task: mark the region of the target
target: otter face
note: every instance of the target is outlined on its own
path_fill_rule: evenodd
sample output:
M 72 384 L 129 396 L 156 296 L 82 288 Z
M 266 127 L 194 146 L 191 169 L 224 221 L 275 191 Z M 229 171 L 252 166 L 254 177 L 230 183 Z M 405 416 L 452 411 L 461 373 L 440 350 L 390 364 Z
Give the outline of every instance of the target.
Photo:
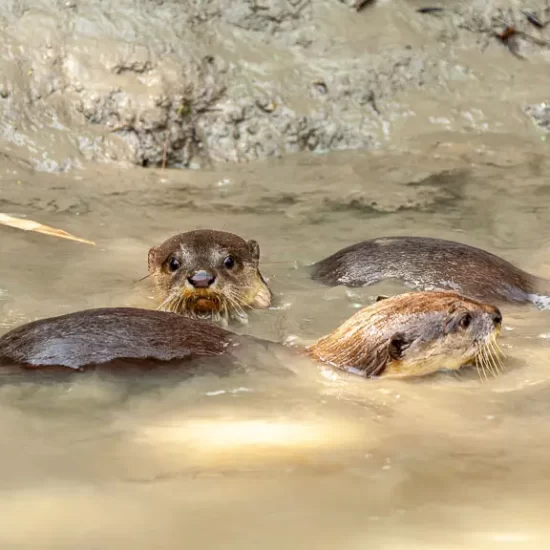
M 259 268 L 260 251 L 258 243 L 254 240 L 246 241 L 231 233 L 209 230 L 198 230 L 174 236 L 158 247 L 150 248 L 148 261 L 149 271 L 153 277 L 160 294 L 161 302 L 158 309 L 182 314 L 186 316 L 225 322 L 231 318 L 246 322 L 247 318 L 246 308 L 266 308 L 271 305 L 272 294 L 261 274 Z
M 428 292 L 413 292 L 388 298 L 379 297 L 376 303 L 358 312 L 332 333 L 319 340 L 307 350 L 313 356 L 334 366 L 367 376 L 424 376 L 446 368 L 454 370 L 475 361 L 483 370 L 498 371 L 500 364 L 499 349 L 497 341 L 503 317 L 497 307 L 470 299 L 452 291 L 432 291 Z
M 496 375 L 500 369 L 500 360 L 497 339 L 501 329 L 502 315 L 497 307 L 464 299 L 457 299 L 446 307 L 426 315 L 423 323 L 419 326 L 413 318 L 410 327 L 405 326 L 391 335 L 387 344 L 388 361 L 382 375 L 419 376 L 430 374 L 443 369 L 456 370 L 467 364 L 475 362 L 480 366 L 484 373 L 486 368 Z

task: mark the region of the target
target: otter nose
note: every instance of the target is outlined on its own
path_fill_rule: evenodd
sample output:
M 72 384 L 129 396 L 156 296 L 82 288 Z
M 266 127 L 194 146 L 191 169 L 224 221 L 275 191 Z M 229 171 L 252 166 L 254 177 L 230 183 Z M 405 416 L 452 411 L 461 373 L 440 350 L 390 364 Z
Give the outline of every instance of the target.
M 207 288 L 213 284 L 216 278 L 216 277 L 212 275 L 206 271 L 200 270 L 193 275 L 188 278 L 189 283 L 196 288 Z
M 495 307 L 491 314 L 491 317 L 495 325 L 500 325 L 502 321 L 502 315 L 499 309 Z

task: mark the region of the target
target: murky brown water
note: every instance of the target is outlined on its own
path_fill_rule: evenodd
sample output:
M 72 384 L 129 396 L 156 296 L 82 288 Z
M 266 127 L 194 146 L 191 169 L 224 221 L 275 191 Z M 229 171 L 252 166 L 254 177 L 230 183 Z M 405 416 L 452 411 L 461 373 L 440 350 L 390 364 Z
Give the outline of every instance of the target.
M 547 548 L 550 541 L 549 523 L 550 381 L 549 354 L 550 312 L 527 307 L 505 307 L 503 346 L 508 356 L 506 372 L 499 378 L 482 382 L 474 371 L 416 381 L 369 381 L 331 376 L 314 368 L 300 382 L 251 372 L 220 378 L 210 374 L 178 382 L 128 383 L 84 375 L 77 382 L 57 384 L 22 383 L 0 385 L 0 548 L 74 549 L 143 548 L 345 548 L 439 549 Z M 328 331 L 377 294 L 399 290 L 388 284 L 361 290 L 327 289 L 308 280 L 302 267 L 345 245 L 372 236 L 410 234 L 451 238 L 489 249 L 540 275 L 549 273 L 550 187 L 546 179 L 549 165 L 544 144 L 525 143 L 503 138 L 467 139 L 433 146 L 411 143 L 411 153 L 345 153 L 316 158 L 308 156 L 208 172 L 119 171 L 108 168 L 56 176 L 31 173 L 6 160 L 1 167 L 3 213 L 26 216 L 96 241 L 97 248 L 2 227 L 1 303 L 3 330 L 34 318 L 105 305 L 150 305 L 146 284 L 130 285 L 146 273 L 147 249 L 175 232 L 210 227 L 229 230 L 260 242 L 265 273 L 278 297 L 274 309 L 253 314 L 244 331 L 279 341 L 293 335 L 307 340 Z M 297 358 L 295 364 L 308 368 L 306 360 Z

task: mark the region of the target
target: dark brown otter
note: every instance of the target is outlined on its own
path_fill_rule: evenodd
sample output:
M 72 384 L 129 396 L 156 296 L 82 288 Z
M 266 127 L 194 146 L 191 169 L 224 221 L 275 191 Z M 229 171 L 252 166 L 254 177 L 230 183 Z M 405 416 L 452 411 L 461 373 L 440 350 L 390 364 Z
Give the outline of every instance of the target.
M 10 362 L 28 367 L 66 367 L 74 369 L 81 369 L 88 366 L 105 364 L 122 359 L 146 360 L 150 359 L 163 362 L 211 357 L 223 354 L 234 339 L 234 335 L 220 327 L 172 313 L 135 308 L 120 307 L 86 310 L 36 321 L 17 327 L 0 338 L 0 362 Z
M 233 233 L 211 230 L 196 230 L 171 237 L 159 246 L 151 248 L 148 255 L 148 267 L 159 293 L 160 310 L 178 313 L 190 317 L 226 322 L 229 318 L 246 322 L 247 318 L 246 310 L 250 308 L 268 308 L 272 300 L 272 294 L 259 269 L 260 248 L 255 240 L 246 241 Z
M 454 292 L 414 292 L 382 300 L 356 313 L 332 333 L 322 338 L 305 350 L 306 354 L 321 362 L 367 377 L 386 375 L 419 376 L 432 373 L 442 368 L 455 369 L 474 360 L 480 360 L 482 365 L 493 365 L 494 350 L 502 319 L 500 311 L 495 307 L 466 298 Z M 193 359 L 221 356 L 237 357 L 239 350 L 256 342 L 266 343 L 250 336 L 239 336 L 219 327 L 172 313 L 130 308 L 107 308 L 83 311 L 33 322 L 14 329 L 0 338 L 0 366 L 18 365 L 25 368 L 64 367 L 75 369 L 112 364 L 122 360 L 156 362 L 179 361 L 182 366 L 188 366 Z
M 349 246 L 312 265 L 311 278 L 330 286 L 343 285 L 351 287 L 367 286 L 386 279 L 397 279 L 410 288 L 425 290 L 452 289 L 474 298 L 496 302 L 532 302 L 541 307 L 550 302 L 550 282 L 521 270 L 502 258 L 481 249 L 456 242 L 441 239 L 417 237 L 386 237 L 365 241 Z

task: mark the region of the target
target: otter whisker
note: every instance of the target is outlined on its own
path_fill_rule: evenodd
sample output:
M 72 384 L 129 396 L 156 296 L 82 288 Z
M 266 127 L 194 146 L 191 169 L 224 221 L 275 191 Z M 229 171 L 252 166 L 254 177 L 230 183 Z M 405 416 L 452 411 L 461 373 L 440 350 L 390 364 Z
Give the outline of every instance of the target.
M 158 305 L 156 309 L 159 310 L 163 310 L 166 306 L 167 302 L 169 302 L 170 298 L 169 296 L 168 298 L 166 298 Z
M 247 303 L 242 294 L 239 293 L 233 289 L 229 289 L 227 293 L 227 296 L 231 298 L 235 304 L 246 307 Z
M 244 305 L 246 308 L 246 303 L 242 296 L 231 289 L 225 296 L 225 305 L 229 307 L 230 313 L 232 318 L 237 318 L 240 320 L 249 318 L 248 317 L 243 307 Z
M 224 318 L 226 319 L 230 317 L 230 313 L 227 300 L 224 300 L 223 302 Z
M 151 277 L 152 275 L 152 273 L 149 273 L 143 277 L 131 283 L 130 286 L 134 286 L 139 283 Z
M 497 355 L 495 351 L 494 350 L 492 356 L 499 368 L 499 372 L 503 371 L 505 367 L 505 365 L 503 359 L 502 360 L 501 356 Z
M 484 351 L 484 348 L 482 348 L 476 358 L 476 364 L 479 368 L 481 374 L 483 378 L 482 381 L 486 381 L 487 379 L 486 373 L 485 371 L 486 363 L 486 359 Z
M 493 375 L 494 375 L 493 369 L 490 360 L 489 355 L 489 351 L 486 342 L 481 349 L 480 352 L 481 363 L 483 364 L 483 368 L 488 372 Z M 486 380 L 488 380 L 488 377 L 486 377 Z
M 500 355 L 498 353 L 500 350 L 495 334 L 490 334 L 483 343 L 476 358 L 476 364 L 478 364 L 486 377 L 486 370 L 490 372 L 495 378 L 502 372 L 502 363 Z
M 211 317 L 213 321 L 227 325 L 228 318 L 230 318 L 230 313 L 228 309 L 228 303 L 227 296 L 223 295 L 225 296 L 220 296 L 219 309 L 211 312 Z
M 499 375 L 501 371 L 501 363 L 498 359 L 498 355 L 497 357 L 494 352 L 494 348 L 492 345 L 492 341 L 487 349 L 488 349 L 488 357 L 493 367 L 495 373 L 495 377 Z
M 485 347 L 482 347 L 480 351 L 476 357 L 476 363 L 481 370 L 481 374 L 482 374 L 485 381 L 488 381 L 488 379 L 486 371 L 486 364 Z
M 171 311 L 171 306 L 176 297 L 178 296 L 172 293 L 171 292 L 157 308 L 157 310 L 166 311 Z
M 491 350 L 488 346 L 485 346 L 484 350 L 486 361 L 486 363 L 490 372 L 495 378 L 498 376 L 499 372 L 498 366 L 495 361 Z
M 169 307 L 169 311 L 173 312 L 173 313 L 177 312 L 177 308 L 179 303 L 179 299 L 176 295 L 173 300 L 170 302 Z
M 485 352 L 488 368 L 491 373 L 495 378 L 498 376 L 499 372 L 498 367 L 496 364 L 491 352 L 488 347 L 485 347 Z
M 481 364 L 482 368 L 482 372 L 483 376 L 485 382 L 488 382 L 487 367 L 485 357 L 484 357 L 482 362 Z
M 476 358 L 476 363 L 475 363 L 478 368 L 476 368 L 476 371 L 478 375 L 480 382 L 483 383 L 482 372 L 482 366 L 480 369 L 480 364 L 478 360 Z
M 226 300 L 222 300 L 222 301 L 219 314 L 221 318 L 227 322 L 228 318 L 230 318 L 230 313 L 228 307 L 228 301 Z
M 247 315 L 243 308 L 241 305 L 233 301 L 231 302 L 233 309 L 233 311 L 237 316 L 242 317 L 246 317 Z
M 506 359 L 506 355 L 500 346 L 500 345 L 497 339 L 497 335 L 492 335 L 490 341 L 490 343 L 492 347 L 499 359 L 500 360 Z
M 504 353 L 500 347 L 496 336 L 492 336 L 489 343 L 490 348 L 493 353 L 493 357 L 498 366 L 500 373 L 504 369 L 504 365 L 503 361 L 505 357 Z
M 167 299 L 157 308 L 166 311 L 174 313 L 179 313 L 183 310 L 182 303 L 185 304 L 185 297 L 180 295 L 177 293 L 171 293 Z
M 182 295 L 180 295 L 176 300 L 174 306 L 174 312 L 179 313 L 186 310 L 186 297 Z

